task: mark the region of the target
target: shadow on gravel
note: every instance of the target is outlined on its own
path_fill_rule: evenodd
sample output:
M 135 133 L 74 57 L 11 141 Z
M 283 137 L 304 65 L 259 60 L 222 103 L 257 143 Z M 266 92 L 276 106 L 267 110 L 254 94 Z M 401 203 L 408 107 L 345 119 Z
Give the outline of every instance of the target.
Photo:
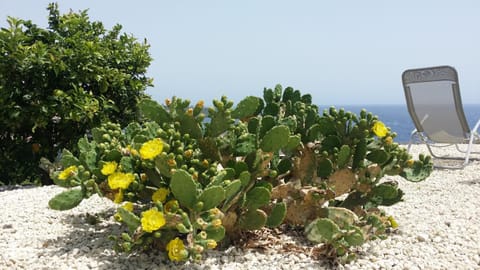
M 475 179 L 463 181 L 459 181 L 459 183 L 469 185 L 480 185 L 480 177 L 479 179 Z
M 204 255 L 203 263 L 197 264 L 192 262 L 178 263 L 173 263 L 168 260 L 165 253 L 157 251 L 150 251 L 136 254 L 118 253 L 113 250 L 115 242 L 109 239 L 110 235 L 119 236 L 126 228 L 113 221 L 114 208 L 94 215 L 86 214 L 67 215 L 57 222 L 73 226 L 67 234 L 45 242 L 46 256 L 56 256 L 73 267 L 80 262 L 86 262 L 85 269 L 98 269 L 102 270 L 121 269 L 176 269 L 180 270 L 223 269 L 223 265 L 237 262 L 236 266 L 243 268 L 248 264 L 243 257 L 243 252 L 230 254 L 229 250 L 234 250 L 238 248 L 231 247 L 226 250 L 215 250 L 207 251 Z M 257 232 L 258 236 L 252 237 L 251 242 L 237 245 L 262 253 L 265 249 L 265 242 L 282 242 L 282 239 L 276 239 L 270 234 L 263 235 Z M 284 243 L 278 252 L 308 253 L 307 248 L 311 253 L 313 249 L 304 243 L 296 242 L 290 239 L 291 243 Z M 334 269 L 334 264 L 319 260 L 317 265 L 321 269 Z M 302 239 L 295 230 L 286 230 L 296 240 Z
M 45 255 L 50 256 L 56 256 L 63 260 L 67 260 L 69 265 L 75 265 L 76 261 L 88 261 L 84 268 L 105 270 L 120 269 L 206 269 L 204 265 L 200 265 L 188 262 L 184 264 L 178 264 L 169 262 L 164 253 L 156 251 L 135 254 L 117 253 L 113 248 L 115 242 L 109 239 L 110 235 L 118 236 L 127 229 L 113 220 L 113 216 L 116 210 L 113 209 L 97 213 L 93 215 L 87 214 L 68 215 L 58 222 L 73 226 L 69 233 L 54 239 L 46 241 L 43 245 L 47 250 Z M 218 255 L 212 263 L 217 265 L 222 264 Z M 87 257 L 87 260 L 81 260 L 80 257 Z

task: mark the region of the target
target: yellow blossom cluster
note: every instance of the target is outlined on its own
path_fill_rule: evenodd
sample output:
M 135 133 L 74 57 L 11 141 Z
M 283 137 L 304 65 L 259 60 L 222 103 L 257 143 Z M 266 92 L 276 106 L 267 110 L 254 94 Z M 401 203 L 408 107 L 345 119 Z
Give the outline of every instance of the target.
M 379 121 L 375 122 L 372 128 L 373 133 L 378 137 L 381 138 L 385 137 L 388 133 L 388 129 L 386 127 L 383 122 Z
M 163 151 L 163 143 L 161 139 L 157 138 L 156 138 L 142 144 L 142 145 L 139 151 L 140 155 L 141 158 L 145 160 L 152 160 L 157 156 Z
M 177 237 L 176 238 L 172 240 L 167 244 L 166 249 L 168 251 L 168 255 L 170 259 L 170 260 L 179 262 L 187 258 L 188 256 L 188 252 L 185 248 L 185 246 L 182 240 Z
M 160 188 L 154 192 L 152 196 L 152 201 L 155 202 L 160 202 L 164 203 L 165 202 L 167 197 L 170 192 L 168 189 L 164 188 Z
M 58 179 L 63 180 L 65 180 L 77 174 L 78 173 L 78 169 L 77 166 L 73 165 L 71 166 L 70 166 L 65 169 L 58 175 Z
M 145 211 L 142 213 L 141 224 L 143 231 L 148 232 L 152 232 L 157 230 L 164 226 L 166 222 L 165 218 L 163 213 L 159 211 L 156 208 L 152 208 L 152 209 Z

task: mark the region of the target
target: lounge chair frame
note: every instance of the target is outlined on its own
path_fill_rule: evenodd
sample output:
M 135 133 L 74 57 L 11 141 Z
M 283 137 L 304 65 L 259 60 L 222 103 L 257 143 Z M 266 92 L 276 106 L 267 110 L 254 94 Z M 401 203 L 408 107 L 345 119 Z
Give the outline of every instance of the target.
M 480 118 L 471 131 L 464 113 L 459 87 L 458 75 L 455 69 L 450 66 L 438 66 L 433 67 L 410 69 L 403 72 L 402 79 L 408 110 L 415 127 L 411 134 L 407 150 L 410 151 L 411 146 L 416 139 L 425 144 L 433 158 L 444 159 L 463 160 L 463 164 L 456 166 L 449 166 L 435 165 L 436 168 L 453 169 L 459 169 L 463 168 L 472 160 L 479 160 L 471 157 L 471 154 L 479 154 L 480 152 L 472 152 L 472 145 L 480 141 L 478 130 L 480 123 Z M 432 91 L 443 91 L 441 95 L 448 100 L 443 100 L 436 105 L 436 111 L 443 106 L 446 108 L 441 112 L 449 115 L 450 119 L 458 120 L 457 126 L 457 130 L 452 131 L 452 127 L 445 123 L 437 121 L 427 127 L 426 128 L 425 123 L 435 110 L 427 114 L 429 108 L 426 99 L 421 102 L 415 101 L 415 96 L 421 96 L 423 90 L 427 94 Z M 464 154 L 464 157 L 454 156 L 440 156 L 435 154 L 432 147 L 445 147 L 454 145 L 459 152 Z M 460 149 L 459 144 L 467 144 L 466 150 Z M 443 124 L 447 125 L 445 129 L 438 126 Z M 431 96 L 432 101 L 435 102 L 435 97 Z

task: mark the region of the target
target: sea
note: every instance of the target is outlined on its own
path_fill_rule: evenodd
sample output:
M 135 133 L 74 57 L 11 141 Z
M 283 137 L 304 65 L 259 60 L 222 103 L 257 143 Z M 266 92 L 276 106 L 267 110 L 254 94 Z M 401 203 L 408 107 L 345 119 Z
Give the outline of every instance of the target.
M 380 121 L 384 122 L 386 126 L 390 128 L 393 131 L 397 133 L 397 137 L 395 138 L 395 142 L 400 143 L 408 143 L 410 139 L 410 135 L 414 127 L 413 123 L 407 109 L 406 105 L 397 104 L 399 105 L 334 105 L 334 107 L 338 109 L 343 108 L 347 111 L 349 111 L 358 115 L 362 109 L 365 109 L 378 117 Z M 463 104 L 464 111 L 471 130 L 475 125 L 480 119 L 480 104 Z M 325 108 L 326 109 L 332 106 L 318 106 L 321 114 Z

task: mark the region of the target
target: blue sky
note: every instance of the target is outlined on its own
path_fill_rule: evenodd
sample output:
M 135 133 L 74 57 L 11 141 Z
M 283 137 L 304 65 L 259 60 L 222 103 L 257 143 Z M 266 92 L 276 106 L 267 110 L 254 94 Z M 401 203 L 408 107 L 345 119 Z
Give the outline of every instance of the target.
M 249 0 L 239 1 L 163 1 L 59 0 L 59 5 L 62 12 L 90 9 L 88 13 L 92 20 L 102 21 L 108 29 L 117 23 L 122 24 L 124 32 L 131 34 L 140 40 L 147 39 L 153 60 L 148 73 L 154 80 L 154 86 L 146 91 L 155 99 L 161 101 L 172 96 L 191 99 L 193 103 L 201 99 L 209 102 L 224 95 L 237 102 L 247 95 L 262 96 L 264 86 L 272 88 L 278 83 L 312 94 L 317 105 L 376 104 L 405 104 L 401 82 L 401 73 L 408 68 L 442 65 L 453 65 L 459 73 L 462 96 L 464 103 L 480 104 L 480 1 L 470 0 L 445 1 L 441 0 L 367 1 L 318 1 Z M 0 0 L 0 27 L 6 27 L 6 16 L 28 19 L 45 28 L 47 21 L 47 6 L 50 1 L 38 0 Z

